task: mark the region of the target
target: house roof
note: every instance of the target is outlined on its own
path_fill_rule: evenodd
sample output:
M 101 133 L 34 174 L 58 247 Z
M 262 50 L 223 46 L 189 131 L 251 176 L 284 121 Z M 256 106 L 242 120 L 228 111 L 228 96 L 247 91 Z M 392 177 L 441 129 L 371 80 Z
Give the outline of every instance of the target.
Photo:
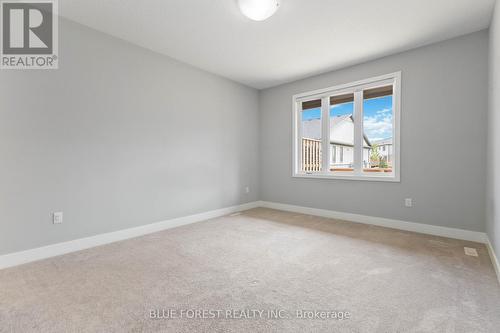
M 302 122 L 302 136 L 306 138 L 314 139 L 318 140 L 321 139 L 321 124 L 320 119 L 311 119 Z
M 331 132 L 330 142 L 335 144 L 336 143 L 346 145 L 353 145 L 353 136 L 348 138 L 341 138 L 337 137 L 337 133 L 336 129 L 345 121 L 349 121 L 352 123 L 353 120 L 352 115 L 348 114 L 349 115 L 345 115 L 333 117 L 330 118 L 330 134 Z M 302 136 L 308 138 L 319 140 L 321 139 L 321 119 L 311 119 L 303 122 L 302 125 Z M 364 133 L 365 146 L 372 146 L 366 135 Z
M 372 142 L 372 144 L 376 144 L 380 146 L 381 145 L 392 145 L 393 141 L 392 138 L 385 138 L 387 139 L 377 140 Z
M 321 119 L 309 119 L 311 120 L 304 121 L 302 125 L 302 133 L 303 137 L 320 140 L 321 138 Z M 330 120 L 330 128 L 331 132 L 336 127 L 342 122 L 350 118 L 350 115 L 342 115 L 344 116 L 332 117 Z

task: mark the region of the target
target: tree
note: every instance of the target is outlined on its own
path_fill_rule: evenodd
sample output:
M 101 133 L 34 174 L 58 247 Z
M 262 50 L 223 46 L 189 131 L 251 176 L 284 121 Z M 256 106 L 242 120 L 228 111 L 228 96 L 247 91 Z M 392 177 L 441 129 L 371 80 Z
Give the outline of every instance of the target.
M 379 167 L 384 169 L 388 168 L 388 164 L 387 163 L 386 158 L 382 157 L 380 160 Z
M 378 146 L 377 144 L 373 144 L 371 148 L 370 159 L 370 163 L 371 167 L 374 167 L 379 166 L 381 158 L 381 157 L 378 150 Z

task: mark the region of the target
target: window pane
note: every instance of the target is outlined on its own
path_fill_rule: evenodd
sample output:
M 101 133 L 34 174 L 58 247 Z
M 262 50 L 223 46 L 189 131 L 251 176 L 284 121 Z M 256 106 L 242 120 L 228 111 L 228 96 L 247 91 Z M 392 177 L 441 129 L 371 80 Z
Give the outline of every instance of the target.
M 321 140 L 322 136 L 321 129 L 321 99 L 301 103 L 302 104 L 301 127 L 301 166 L 301 171 L 306 172 L 310 172 L 321 171 L 322 158 L 321 149 Z
M 330 151 L 330 171 L 341 172 L 348 172 L 353 171 L 354 151 L 354 125 L 353 121 L 354 105 L 354 93 L 330 97 L 330 143 L 329 147 Z
M 366 172 L 391 175 L 393 170 L 393 134 L 394 130 L 393 125 L 393 85 L 365 90 L 363 93 L 363 132 L 364 136 L 363 149 L 363 170 Z

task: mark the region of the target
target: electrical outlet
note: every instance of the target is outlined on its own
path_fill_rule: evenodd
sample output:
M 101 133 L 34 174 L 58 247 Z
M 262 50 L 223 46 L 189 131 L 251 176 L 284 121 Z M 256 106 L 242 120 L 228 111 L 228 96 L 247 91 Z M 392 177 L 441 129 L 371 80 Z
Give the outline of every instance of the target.
M 53 224 L 59 224 L 63 223 L 63 212 L 57 212 L 53 213 Z
M 405 201 L 405 207 L 412 207 L 413 204 L 412 199 L 413 198 L 406 198 Z
M 245 187 L 245 192 L 246 194 L 250 193 L 250 187 L 248 186 Z

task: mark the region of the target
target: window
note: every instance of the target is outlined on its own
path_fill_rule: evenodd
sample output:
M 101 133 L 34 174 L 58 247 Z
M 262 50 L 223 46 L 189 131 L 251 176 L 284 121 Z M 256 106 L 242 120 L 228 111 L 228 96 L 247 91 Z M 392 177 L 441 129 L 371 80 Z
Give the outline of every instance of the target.
M 352 93 L 329 97 L 329 117 L 330 141 L 328 145 L 329 149 L 334 150 L 339 149 L 340 153 L 340 158 L 333 163 L 330 164 L 329 169 L 337 171 L 344 171 L 352 168 L 354 163 L 353 148 L 354 127 L 349 124 L 352 124 L 354 109 L 354 94 Z
M 317 100 L 313 100 L 302 102 L 301 107 L 300 119 L 301 123 L 300 127 L 302 156 L 304 157 L 301 164 L 301 171 L 306 172 L 315 172 L 322 171 L 322 147 L 321 143 L 322 139 L 322 127 L 321 129 L 322 121 L 322 116 L 321 111 L 322 99 Z
M 293 176 L 298 177 L 355 179 L 362 180 L 399 181 L 400 175 L 399 163 L 400 103 L 400 88 L 401 74 L 398 72 L 391 74 L 343 85 L 296 95 L 293 97 L 294 141 Z

